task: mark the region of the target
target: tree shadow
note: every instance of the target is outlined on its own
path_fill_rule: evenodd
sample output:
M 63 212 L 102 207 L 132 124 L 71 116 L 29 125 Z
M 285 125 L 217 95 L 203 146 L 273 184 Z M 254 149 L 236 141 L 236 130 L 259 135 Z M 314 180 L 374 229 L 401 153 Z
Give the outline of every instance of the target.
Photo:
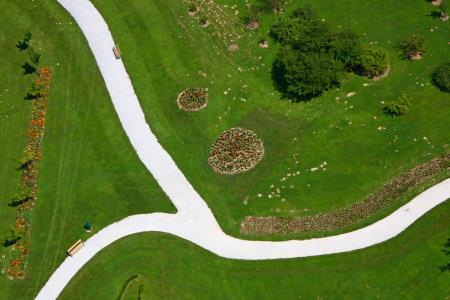
M 450 237 L 444 245 L 444 249 L 443 247 L 442 251 L 445 255 L 450 256 Z M 450 262 L 444 265 L 438 267 L 441 271 L 442 272 L 450 272 Z
M 12 200 L 8 205 L 10 207 L 16 207 L 21 205 L 27 202 L 32 198 L 30 197 L 26 197 L 26 198 L 19 200 L 15 200 L 17 201 Z
M 16 171 L 20 171 L 23 170 L 28 169 L 33 162 L 33 161 L 34 160 L 30 159 L 24 162 L 20 162 L 19 168 L 18 166 L 16 169 Z
M 29 48 L 29 43 L 26 41 L 18 41 L 16 45 L 14 46 L 20 50 L 18 51 L 23 51 Z
M 33 66 L 31 65 L 27 62 L 25 62 L 25 64 L 21 66 L 23 68 L 24 72 L 23 74 L 26 75 L 32 74 L 36 74 L 37 73 L 37 69 Z
M 18 237 L 15 239 L 5 239 L 4 243 L 3 244 L 4 247 L 8 247 L 13 245 L 17 243 L 21 238 L 22 237 Z
M 24 100 L 35 100 L 37 97 L 34 95 L 30 93 L 27 93 L 25 97 L 24 96 Z
M 297 94 L 289 92 L 288 88 L 288 84 L 283 76 L 284 72 L 283 68 L 274 62 L 272 65 L 271 72 L 271 76 L 272 82 L 273 82 L 276 89 L 281 93 L 283 101 L 284 100 L 285 100 L 293 102 L 308 102 L 312 100 L 314 98 L 321 95 L 319 95 L 301 96 Z
M 437 19 L 435 18 L 440 18 L 441 16 L 441 12 L 437 10 L 433 10 L 435 11 L 431 11 L 428 16 Z

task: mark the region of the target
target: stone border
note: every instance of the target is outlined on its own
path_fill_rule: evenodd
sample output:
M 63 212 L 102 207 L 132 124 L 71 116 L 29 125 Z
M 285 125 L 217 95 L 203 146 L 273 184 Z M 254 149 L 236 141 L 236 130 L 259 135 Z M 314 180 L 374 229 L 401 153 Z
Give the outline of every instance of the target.
M 319 232 L 335 230 L 347 226 L 354 224 L 370 216 L 380 210 L 389 206 L 401 196 L 412 188 L 423 182 L 427 179 L 443 171 L 450 170 L 450 153 L 443 156 L 421 164 L 406 172 L 399 176 L 392 179 L 376 191 L 368 196 L 363 200 L 352 205 L 334 212 L 303 217 L 255 216 L 247 216 L 241 223 L 241 233 L 248 234 L 282 234 L 308 232 Z

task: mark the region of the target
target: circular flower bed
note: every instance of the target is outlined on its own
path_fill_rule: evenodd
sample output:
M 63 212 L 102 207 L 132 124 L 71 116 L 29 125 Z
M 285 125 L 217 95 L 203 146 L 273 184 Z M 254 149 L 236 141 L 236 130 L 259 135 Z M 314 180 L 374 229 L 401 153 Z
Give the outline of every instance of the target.
M 177 99 L 177 103 L 180 109 L 187 111 L 197 111 L 202 109 L 207 106 L 208 98 L 208 88 L 188 88 L 179 94 Z
M 264 153 L 264 148 L 262 140 L 258 138 L 256 134 L 250 130 L 237 127 L 239 128 L 232 128 L 222 133 L 213 144 L 211 147 L 208 160 L 209 165 L 218 173 L 227 175 L 240 173 L 251 169 L 262 160 Z

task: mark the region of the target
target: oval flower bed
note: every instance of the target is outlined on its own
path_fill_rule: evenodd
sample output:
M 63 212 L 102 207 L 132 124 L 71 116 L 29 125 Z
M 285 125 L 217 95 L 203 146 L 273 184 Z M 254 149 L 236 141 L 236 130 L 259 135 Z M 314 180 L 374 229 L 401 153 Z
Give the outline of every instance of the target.
M 185 111 L 199 111 L 207 106 L 208 98 L 208 88 L 188 88 L 179 94 L 177 99 L 177 103 L 179 108 Z
M 264 148 L 262 140 L 253 132 L 247 129 L 236 127 L 238 128 L 232 128 L 222 133 L 212 145 L 209 153 L 208 162 L 215 172 L 227 175 L 240 173 L 251 169 L 262 160 L 264 153 Z

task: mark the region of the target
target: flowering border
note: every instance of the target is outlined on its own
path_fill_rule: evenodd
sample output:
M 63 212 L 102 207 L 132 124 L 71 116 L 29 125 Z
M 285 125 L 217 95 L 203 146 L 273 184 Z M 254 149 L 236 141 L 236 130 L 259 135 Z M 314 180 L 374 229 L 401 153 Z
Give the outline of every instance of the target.
M 414 187 L 422 183 L 426 180 L 444 171 L 450 170 L 450 152 L 442 156 L 421 164 L 395 178 L 391 179 L 375 192 L 369 195 L 363 200 L 352 205 L 334 212 L 302 217 L 262 216 L 246 216 L 241 224 L 241 233 L 246 234 L 282 234 L 308 232 L 319 232 L 330 231 L 354 224 L 370 216 L 380 210 L 389 206 L 403 195 Z
M 41 148 L 45 130 L 45 120 L 48 103 L 48 97 L 51 80 L 51 69 L 48 67 L 41 67 L 38 72 L 38 77 L 33 84 L 36 91 L 36 96 L 32 103 L 32 108 L 31 119 L 28 129 L 28 143 L 25 149 L 26 164 L 23 164 L 23 171 L 19 187 L 19 193 L 28 193 L 27 200 L 17 206 L 17 214 L 15 222 L 15 230 L 22 237 L 12 247 L 12 251 L 7 272 L 11 279 L 21 279 L 25 277 L 27 264 L 27 260 L 31 243 L 31 211 L 35 204 L 37 198 L 39 169 L 41 157 Z

